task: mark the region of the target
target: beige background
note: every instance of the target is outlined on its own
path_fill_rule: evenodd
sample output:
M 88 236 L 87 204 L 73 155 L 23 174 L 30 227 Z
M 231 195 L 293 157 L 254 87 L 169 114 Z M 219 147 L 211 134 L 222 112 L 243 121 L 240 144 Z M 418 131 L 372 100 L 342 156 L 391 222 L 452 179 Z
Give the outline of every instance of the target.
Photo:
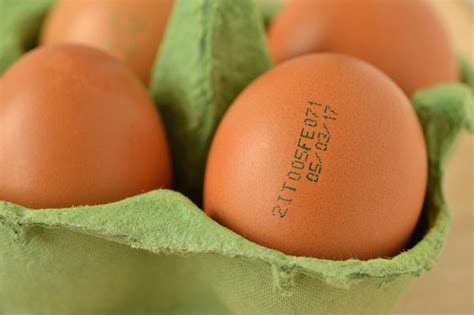
M 464 132 L 460 138 L 458 143 L 449 160 L 444 188 L 452 213 L 453 220 L 450 233 L 445 247 L 439 262 L 432 271 L 424 275 L 417 281 L 405 300 L 396 308 L 395 314 L 474 314 L 473 301 L 474 297 L 473 290 L 473 248 L 474 185 L 474 137 Z M 431 0 L 439 10 L 451 32 L 458 50 L 468 55 L 474 64 L 474 2 L 459 0 Z

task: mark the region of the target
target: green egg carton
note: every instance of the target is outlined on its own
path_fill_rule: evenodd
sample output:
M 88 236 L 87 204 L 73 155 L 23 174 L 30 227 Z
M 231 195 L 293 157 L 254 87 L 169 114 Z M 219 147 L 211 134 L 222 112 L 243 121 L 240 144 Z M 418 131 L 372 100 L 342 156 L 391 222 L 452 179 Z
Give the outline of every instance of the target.
M 460 130 L 465 127 L 473 131 L 472 70 L 463 62 L 464 77 L 471 85 L 461 83 L 436 86 L 416 93 L 412 100 L 425 133 L 429 160 L 429 182 L 425 206 L 412 246 L 402 253 L 390 259 L 331 261 L 312 258 L 291 256 L 253 243 L 214 222 L 198 207 L 206 156 L 215 128 L 227 108 L 242 89 L 271 66 L 266 45 L 263 24 L 258 8 L 251 0 L 177 0 L 155 65 L 150 92 L 161 112 L 166 126 L 174 159 L 177 187 L 194 201 L 175 191 L 158 190 L 110 204 L 62 209 L 31 210 L 0 200 L 0 314 L 5 315 L 28 315 L 59 314 L 63 315 L 240 314 L 250 315 L 281 314 L 387 314 L 404 295 L 418 276 L 432 268 L 438 258 L 448 230 L 450 215 L 442 190 L 444 161 Z M 52 0 L 0 0 L 0 73 L 4 72 L 17 58 L 35 46 L 42 21 Z

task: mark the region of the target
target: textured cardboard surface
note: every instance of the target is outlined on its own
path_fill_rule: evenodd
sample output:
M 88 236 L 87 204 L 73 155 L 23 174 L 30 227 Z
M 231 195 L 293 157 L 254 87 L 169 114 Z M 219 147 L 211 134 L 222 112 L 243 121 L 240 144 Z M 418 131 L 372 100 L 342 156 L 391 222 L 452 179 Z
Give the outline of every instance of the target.
M 259 75 L 270 68 L 271 64 L 265 41 L 265 34 L 261 17 L 253 1 L 218 1 L 197 0 L 193 1 L 178 1 L 169 23 L 152 78 L 150 89 L 152 95 L 163 116 L 168 135 L 174 162 L 175 188 L 184 193 L 200 205 L 204 170 L 210 143 L 215 130 L 226 109 L 243 88 Z

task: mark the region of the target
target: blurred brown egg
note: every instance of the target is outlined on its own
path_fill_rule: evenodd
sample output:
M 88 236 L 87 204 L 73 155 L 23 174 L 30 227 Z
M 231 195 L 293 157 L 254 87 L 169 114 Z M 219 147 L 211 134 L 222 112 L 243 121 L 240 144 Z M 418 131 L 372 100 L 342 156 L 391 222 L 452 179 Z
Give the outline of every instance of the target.
M 151 70 L 173 6 L 174 0 L 60 0 L 53 8 L 46 21 L 42 32 L 41 44 L 49 44 L 67 42 L 79 43 L 101 49 L 113 55 L 130 66 L 145 84 L 149 82 Z
M 214 137 L 207 165 L 205 180 L 204 207 L 210 217 L 252 241 L 287 254 L 339 260 L 351 258 L 366 259 L 396 255 L 405 248 L 414 230 L 422 208 L 427 180 L 427 155 L 422 130 L 409 100 L 393 81 L 376 68 L 355 58 L 336 54 L 318 54 L 300 57 L 281 64 L 260 77 L 244 90 L 226 114 Z
M 0 200 L 12 202 L 32 208 L 55 208 L 108 203 L 158 188 L 171 186 L 171 168 L 167 142 L 160 117 L 145 88 L 127 67 L 110 56 L 95 49 L 77 45 L 67 44 L 49 46 L 37 49 L 24 56 L 6 72 L 3 78 L 0 99 Z
M 269 31 L 269 44 L 273 59 L 277 63 L 306 53 L 323 52 L 333 52 L 351 55 L 369 62 L 378 67 L 394 80 L 409 97 L 416 90 L 440 83 L 458 81 L 457 57 L 448 35 L 434 9 L 427 1 L 419 0 L 402 1 L 386 0 L 382 1 L 366 0 L 333 1 L 321 0 L 290 0 L 274 20 Z

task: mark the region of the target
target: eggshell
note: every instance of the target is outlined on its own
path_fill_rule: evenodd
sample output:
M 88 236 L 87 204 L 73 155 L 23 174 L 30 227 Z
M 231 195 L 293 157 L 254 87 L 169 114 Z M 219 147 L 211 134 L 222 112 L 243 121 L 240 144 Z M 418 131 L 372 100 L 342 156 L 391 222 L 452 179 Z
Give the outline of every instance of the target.
M 170 186 L 171 172 L 169 153 L 164 130 L 160 117 L 146 90 L 127 67 L 112 57 L 95 49 L 78 45 L 64 44 L 36 49 L 23 57 L 7 71 L 3 78 L 0 99 L 0 200 L 17 203 L 32 208 L 53 208 L 99 204 L 115 201 L 157 188 Z
M 168 18 L 173 6 L 174 0 L 86 0 L 60 0 L 53 8 L 44 25 L 41 38 L 41 44 L 50 44 L 64 42 L 80 43 L 101 49 L 113 55 L 129 65 L 145 84 L 149 83 L 151 69 L 166 27 Z
M 393 81 L 373 66 L 354 58 L 336 54 L 320 54 L 300 57 L 281 64 L 263 75 L 246 88 L 227 112 L 214 138 L 208 160 L 205 181 L 204 205 L 206 213 L 220 223 L 256 243 L 293 255 L 332 259 L 366 259 L 396 255 L 405 248 L 414 230 L 422 208 L 427 180 L 427 155 L 421 127 L 408 99 Z
M 391 0 L 381 1 L 356 0 L 340 1 L 314 0 L 291 0 L 283 8 L 271 25 L 269 32 L 269 43 L 273 59 L 277 63 L 306 53 L 323 52 L 331 52 L 347 54 L 366 60 L 381 69 L 399 85 L 407 95 L 411 95 L 414 91 L 440 83 L 458 81 L 458 71 L 456 55 L 446 30 L 431 4 L 422 0 L 398 1 Z

